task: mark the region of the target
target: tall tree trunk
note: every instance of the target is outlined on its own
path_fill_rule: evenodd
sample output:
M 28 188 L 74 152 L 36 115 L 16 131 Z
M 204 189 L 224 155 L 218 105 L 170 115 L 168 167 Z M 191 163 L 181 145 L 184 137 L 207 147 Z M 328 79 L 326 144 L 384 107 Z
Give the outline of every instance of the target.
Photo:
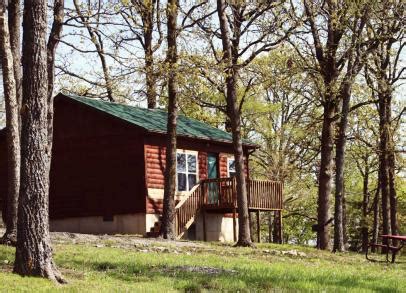
M 152 45 L 153 35 L 153 16 L 155 1 L 152 1 L 147 4 L 144 10 L 144 14 L 142 15 L 143 23 L 144 44 L 145 64 L 146 85 L 146 89 L 147 103 L 149 109 L 153 109 L 156 108 L 156 100 L 157 96 L 155 83 L 156 81 L 154 70 L 153 53 Z M 156 8 L 159 9 L 159 7 Z
M 168 21 L 167 26 L 168 30 L 167 41 L 168 45 L 167 58 L 167 63 L 169 72 L 168 79 L 168 98 L 169 102 L 168 109 L 167 134 L 166 157 L 165 182 L 164 191 L 163 213 L 161 234 L 164 239 L 173 239 L 176 237 L 175 226 L 175 209 L 174 198 L 176 190 L 176 169 L 177 131 L 176 129 L 177 125 L 178 107 L 177 102 L 177 70 L 176 66 L 177 62 L 177 28 L 178 0 L 169 0 L 167 6 L 167 15 Z
M 47 99 L 48 109 L 47 115 L 48 125 L 48 149 L 50 157 L 52 153 L 53 131 L 53 115 L 54 111 L 53 98 L 54 83 L 55 73 L 55 58 L 56 50 L 58 46 L 62 31 L 63 26 L 64 12 L 64 0 L 54 0 L 54 11 L 53 22 L 47 45 L 47 55 L 48 93 Z M 51 162 L 51 158 L 49 158 L 49 165 Z
M 323 124 L 322 128 L 321 143 L 321 156 L 319 176 L 318 199 L 318 240 L 317 247 L 320 249 L 328 249 L 330 240 L 329 231 L 329 214 L 332 177 L 333 154 L 334 132 L 334 120 L 335 108 L 333 104 L 327 101 L 324 106 Z
M 388 160 L 388 181 L 389 189 L 390 209 L 390 213 L 391 233 L 398 236 L 399 230 L 397 219 L 397 197 L 395 185 L 396 172 L 395 174 L 396 166 L 395 156 L 394 147 L 395 149 L 393 138 L 393 131 L 391 123 L 392 122 L 391 113 L 391 108 L 392 96 L 388 97 L 387 111 L 389 127 L 388 150 L 387 156 Z M 392 244 L 397 245 L 398 241 L 394 240 Z
M 239 230 L 237 246 L 252 246 L 250 233 L 249 218 L 246 180 L 244 172 L 244 159 L 241 132 L 241 122 L 239 105 L 237 99 L 237 75 L 238 71 L 236 63 L 236 58 L 233 58 L 231 43 L 227 23 L 228 22 L 225 10 L 226 8 L 225 0 L 217 0 L 217 11 L 219 19 L 223 50 L 223 56 L 225 63 L 226 85 L 227 91 L 226 95 L 227 103 L 227 111 L 230 119 L 232 132 L 233 145 L 236 168 L 237 194 L 238 215 L 239 225 Z M 237 48 L 234 47 L 234 52 L 238 52 Z
M 368 233 L 369 235 L 368 228 L 368 216 L 369 194 L 369 172 L 368 157 L 366 157 L 365 161 L 364 159 L 365 164 L 365 168 L 362 175 L 363 175 L 363 193 L 362 208 L 361 229 L 362 251 L 363 252 L 365 253 L 367 251 L 369 242 Z
M 380 206 L 379 197 L 380 193 L 379 182 L 378 183 L 373 202 L 373 218 L 372 237 L 372 243 L 374 244 L 378 244 L 379 230 Z M 375 252 L 375 248 L 373 245 L 372 250 L 372 252 Z M 380 174 L 379 176 L 378 174 L 378 179 L 380 176 Z M 378 173 L 379 174 L 379 170 Z
M 280 233 L 281 217 L 282 216 L 279 211 L 275 211 L 274 213 L 273 230 L 273 243 L 280 243 L 280 245 L 283 241 L 281 233 Z
M 389 157 L 389 185 L 390 203 L 391 225 L 391 230 L 392 234 L 398 235 L 399 231 L 399 229 L 397 219 L 397 197 L 395 185 L 395 180 L 396 176 L 395 169 L 395 157 L 393 149 L 393 147 L 391 147 Z
M 47 116 L 47 81 L 47 54 L 46 44 L 47 14 L 47 0 L 25 0 L 24 5 L 23 34 L 23 95 L 22 118 L 21 169 L 21 183 L 18 210 L 18 218 L 17 241 L 14 271 L 21 275 L 39 276 L 63 283 L 63 279 L 53 261 L 49 232 L 49 173 L 48 164 L 49 156 L 47 130 L 48 125 Z
M 344 201 L 344 178 L 345 156 L 346 134 L 348 122 L 348 118 L 350 103 L 351 92 L 350 91 L 350 84 L 346 83 L 343 87 L 341 96 L 342 98 L 342 107 L 340 120 L 339 125 L 338 136 L 336 144 L 336 161 L 335 192 L 335 202 L 334 225 L 334 241 L 333 250 L 334 252 L 338 251 L 341 252 L 345 250 L 344 241 L 344 207 L 343 209 Z
M 6 114 L 6 123 L 7 131 L 6 135 L 7 143 L 7 151 L 8 185 L 6 197 L 6 213 L 5 217 L 6 221 L 6 232 L 0 240 L 0 243 L 11 245 L 15 245 L 17 240 L 17 211 L 20 182 L 20 142 L 19 119 L 19 111 L 17 91 L 17 85 L 14 73 L 14 60 L 10 43 L 10 37 L 9 33 L 7 11 L 5 5 L 5 1 L 1 0 L 0 5 L 0 27 L 2 59 L 2 69 Z
M 17 98 L 17 103 L 20 108 L 23 95 L 22 88 L 22 81 L 21 58 L 21 4 L 19 0 L 15 0 L 13 1 L 8 1 L 8 16 L 9 14 L 8 24 L 10 35 L 10 39 L 11 51 L 13 55 L 14 77 L 15 82 L 16 80 Z
M 382 234 L 391 234 L 390 218 L 391 220 L 390 211 L 389 186 L 389 171 L 388 148 L 390 128 L 388 118 L 387 95 L 382 92 L 379 95 L 379 120 L 380 118 L 379 127 L 380 136 L 379 153 L 379 184 L 381 192 L 381 199 L 382 207 L 381 211 L 382 215 Z M 383 244 L 387 245 L 388 240 L 383 238 Z
M 146 83 L 146 87 L 147 105 L 149 109 L 153 109 L 156 108 L 157 103 L 157 99 L 156 84 L 155 86 L 156 81 L 153 63 L 153 53 L 151 47 L 151 43 L 149 43 L 149 46 L 147 50 L 145 50 L 145 65 Z M 151 38 L 152 40 L 152 35 Z
M 8 21 L 10 36 L 10 42 L 13 58 L 14 74 L 14 78 L 16 82 L 16 86 L 17 102 L 19 107 L 21 106 L 22 98 L 22 80 L 21 57 L 21 29 L 20 31 L 22 12 L 21 5 L 19 0 L 15 0 L 11 1 L 8 1 L 9 20 Z

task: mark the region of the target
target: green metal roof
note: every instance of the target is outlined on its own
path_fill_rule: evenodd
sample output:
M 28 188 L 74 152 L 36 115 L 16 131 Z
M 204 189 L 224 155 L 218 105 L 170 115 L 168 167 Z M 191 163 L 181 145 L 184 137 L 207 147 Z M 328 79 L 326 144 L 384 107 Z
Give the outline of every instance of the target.
M 150 132 L 157 133 L 167 133 L 167 111 L 160 109 L 148 109 L 125 105 L 116 103 L 108 102 L 96 99 L 64 94 L 62 95 L 66 97 L 106 113 L 126 121 L 142 128 Z M 189 118 L 183 115 L 179 115 L 177 122 L 177 132 L 178 136 L 188 137 L 206 140 L 232 143 L 232 138 L 231 134 L 197 120 Z M 256 145 L 244 139 L 243 144 L 249 146 L 256 147 Z

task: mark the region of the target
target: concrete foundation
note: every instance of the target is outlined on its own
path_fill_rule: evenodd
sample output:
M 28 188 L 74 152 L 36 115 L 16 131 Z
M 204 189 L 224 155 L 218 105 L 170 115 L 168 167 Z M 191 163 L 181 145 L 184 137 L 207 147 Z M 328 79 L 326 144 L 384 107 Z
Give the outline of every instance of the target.
M 233 219 L 230 217 L 226 217 L 222 214 L 212 214 L 206 213 L 206 241 L 234 242 L 233 229 Z M 203 216 L 200 214 L 195 222 L 195 239 L 201 241 L 205 240 L 204 239 L 203 220 Z M 236 219 L 236 238 L 238 238 L 238 219 Z
M 59 219 L 50 221 L 50 231 L 55 232 L 65 232 L 91 234 L 136 234 L 145 235 L 154 225 L 159 218 L 160 214 L 148 214 L 141 213 L 137 214 L 116 215 L 107 221 L 100 216 L 92 217 L 83 217 Z M 222 214 L 206 214 L 206 240 L 210 241 L 233 242 L 233 219 Z M 184 238 L 186 239 L 204 241 L 203 220 L 203 216 L 200 214 L 193 225 L 189 229 Z M 238 219 L 236 219 L 236 237 L 238 237 Z
M 148 217 L 143 213 L 136 214 L 116 215 L 109 221 L 105 221 L 102 216 L 90 217 L 83 217 L 59 219 L 50 221 L 50 230 L 53 232 L 66 232 L 92 234 L 140 234 L 144 235 L 147 230 L 147 221 L 149 225 L 152 220 L 152 217 Z

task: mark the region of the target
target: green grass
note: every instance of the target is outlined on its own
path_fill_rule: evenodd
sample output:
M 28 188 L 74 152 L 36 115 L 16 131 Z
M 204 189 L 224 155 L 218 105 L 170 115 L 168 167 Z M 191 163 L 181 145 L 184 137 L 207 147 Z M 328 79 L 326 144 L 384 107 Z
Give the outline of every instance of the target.
M 14 249 L 9 247 L 0 246 L 0 291 L 19 291 L 36 292 L 40 291 L 87 292 L 174 291 L 237 291 L 270 291 L 274 290 L 289 291 L 318 291 L 365 292 L 374 291 L 387 292 L 406 291 L 406 272 L 405 257 L 401 258 L 402 264 L 373 263 L 366 261 L 364 256 L 350 253 L 334 254 L 327 252 L 320 252 L 310 248 L 286 245 L 282 246 L 265 244 L 258 245 L 257 249 L 237 248 L 213 243 L 201 248 L 170 248 L 171 253 L 153 251 L 153 247 L 147 248 L 150 252 L 143 252 L 136 248 L 128 249 L 108 247 L 100 248 L 88 245 L 54 245 L 56 262 L 68 281 L 68 285 L 56 285 L 49 281 L 37 278 L 21 277 L 11 273 Z M 216 274 L 193 272 L 181 268 L 190 267 L 208 267 L 226 270 Z M 282 255 L 277 252 L 293 249 L 307 253 L 304 257 Z M 174 250 L 180 251 L 177 255 Z

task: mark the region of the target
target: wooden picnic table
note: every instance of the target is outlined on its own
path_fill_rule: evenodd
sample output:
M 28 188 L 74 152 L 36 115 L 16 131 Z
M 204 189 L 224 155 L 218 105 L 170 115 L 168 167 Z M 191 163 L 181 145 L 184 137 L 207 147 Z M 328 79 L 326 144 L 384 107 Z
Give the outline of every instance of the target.
M 396 258 L 397 253 L 403 248 L 406 242 L 406 236 L 404 235 L 395 235 L 385 234 L 380 236 L 383 239 L 387 239 L 386 244 L 372 244 L 368 245 L 371 247 L 372 246 L 377 247 L 386 248 L 386 261 L 389 262 L 389 252 L 393 253 L 392 254 L 392 263 L 394 263 Z M 393 246 L 389 245 L 389 240 L 394 240 L 400 243 L 396 246 Z M 368 258 L 368 250 L 367 248 L 366 257 L 368 260 L 372 260 Z

